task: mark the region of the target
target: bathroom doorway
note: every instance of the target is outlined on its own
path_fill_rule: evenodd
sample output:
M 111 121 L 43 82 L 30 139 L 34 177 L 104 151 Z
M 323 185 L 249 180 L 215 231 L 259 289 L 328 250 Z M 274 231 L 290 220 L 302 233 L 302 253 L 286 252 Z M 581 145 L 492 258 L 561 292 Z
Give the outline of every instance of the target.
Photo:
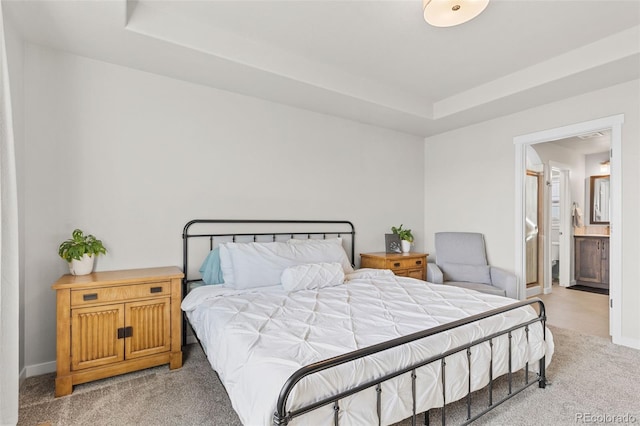
M 554 282 L 562 287 L 576 286 L 576 277 L 575 268 L 580 264 L 576 261 L 574 235 L 584 234 L 594 229 L 589 217 L 589 184 L 596 166 L 601 162 L 608 162 L 610 149 L 610 131 L 603 131 L 535 144 L 527 152 L 528 165 L 525 186 L 525 223 L 527 298 L 542 293 L 551 293 Z M 591 264 L 582 262 L 585 272 L 591 270 Z M 538 259 L 540 268 L 539 272 L 532 269 Z M 606 202 L 600 202 L 608 206 L 608 196 Z M 607 228 L 598 225 L 598 229 Z M 535 173 L 532 169 L 541 171 Z
M 615 302 L 620 298 L 621 284 L 621 251 L 622 247 L 621 198 L 621 189 L 620 180 L 621 174 L 620 161 L 622 126 L 624 119 L 624 115 L 617 115 L 515 137 L 514 142 L 516 150 L 516 180 L 515 243 L 516 247 L 515 268 L 520 284 L 519 295 L 521 299 L 527 298 L 526 275 L 526 232 L 525 219 L 526 199 L 525 195 L 527 166 L 526 161 L 526 152 L 534 145 L 574 137 L 604 130 L 610 131 L 611 139 L 610 162 L 611 184 L 611 202 L 610 264 L 610 289 L 609 304 L 610 332 L 614 342 L 620 341 L 621 332 L 621 315 L 620 304 Z M 584 178 L 578 184 L 584 186 Z M 587 211 L 583 204 L 583 213 Z M 546 266 L 550 264 L 545 261 Z

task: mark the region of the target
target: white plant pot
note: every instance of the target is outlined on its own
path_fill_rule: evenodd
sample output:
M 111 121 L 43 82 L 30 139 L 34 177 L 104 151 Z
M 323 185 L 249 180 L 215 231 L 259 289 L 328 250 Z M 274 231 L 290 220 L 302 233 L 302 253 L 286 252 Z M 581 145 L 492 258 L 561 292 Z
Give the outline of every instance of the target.
M 410 242 L 405 240 L 401 240 L 401 249 L 403 253 L 408 253 L 410 250 L 411 244 Z
M 69 267 L 71 275 L 86 275 L 92 273 L 94 265 L 95 256 L 91 256 L 84 254 L 81 260 L 72 259 L 69 263 Z

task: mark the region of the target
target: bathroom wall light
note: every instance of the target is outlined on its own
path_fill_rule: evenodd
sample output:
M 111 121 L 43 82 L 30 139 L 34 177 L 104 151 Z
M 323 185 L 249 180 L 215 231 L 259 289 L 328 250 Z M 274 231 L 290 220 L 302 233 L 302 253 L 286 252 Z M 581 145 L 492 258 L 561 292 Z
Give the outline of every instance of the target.
M 431 25 L 438 27 L 448 27 L 458 25 L 466 22 L 476 17 L 487 7 L 489 0 L 423 0 L 424 19 Z
M 600 163 L 600 172 L 603 174 L 610 174 L 610 161 L 607 160 Z

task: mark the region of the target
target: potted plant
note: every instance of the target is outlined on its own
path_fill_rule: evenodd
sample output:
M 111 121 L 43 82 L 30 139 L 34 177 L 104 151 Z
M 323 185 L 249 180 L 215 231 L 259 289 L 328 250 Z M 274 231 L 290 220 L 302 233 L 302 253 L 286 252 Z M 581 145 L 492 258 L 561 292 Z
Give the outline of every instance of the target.
M 397 234 L 401 240 L 401 244 L 402 252 L 407 254 L 410 250 L 410 247 L 414 240 L 414 238 L 410 229 L 403 229 L 402 223 L 399 227 L 395 227 L 395 226 L 391 228 L 393 234 Z
M 60 244 L 58 254 L 69 263 L 69 267 L 71 275 L 83 275 L 90 274 L 93 269 L 95 257 L 100 254 L 106 254 L 106 249 L 103 244 L 102 241 L 90 234 L 84 235 L 83 231 L 79 229 L 75 229 L 72 234 L 72 238 L 65 241 Z

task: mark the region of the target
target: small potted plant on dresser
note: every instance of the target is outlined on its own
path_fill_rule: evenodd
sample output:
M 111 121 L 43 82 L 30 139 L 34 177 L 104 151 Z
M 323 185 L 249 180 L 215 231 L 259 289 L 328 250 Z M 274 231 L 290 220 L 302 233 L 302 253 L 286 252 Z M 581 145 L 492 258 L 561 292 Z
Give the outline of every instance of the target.
M 393 234 L 397 234 L 401 241 L 401 249 L 403 253 L 408 253 L 413 242 L 414 238 L 410 229 L 403 229 L 403 223 L 399 227 L 395 227 L 395 226 L 391 228 Z
M 72 238 L 65 241 L 60 244 L 58 253 L 60 257 L 67 261 L 69 265 L 69 270 L 72 275 L 85 275 L 90 274 L 93 270 L 95 257 L 100 254 L 106 254 L 106 249 L 103 244 L 102 241 L 90 234 L 84 235 L 83 231 L 79 229 L 75 229 L 72 234 Z

